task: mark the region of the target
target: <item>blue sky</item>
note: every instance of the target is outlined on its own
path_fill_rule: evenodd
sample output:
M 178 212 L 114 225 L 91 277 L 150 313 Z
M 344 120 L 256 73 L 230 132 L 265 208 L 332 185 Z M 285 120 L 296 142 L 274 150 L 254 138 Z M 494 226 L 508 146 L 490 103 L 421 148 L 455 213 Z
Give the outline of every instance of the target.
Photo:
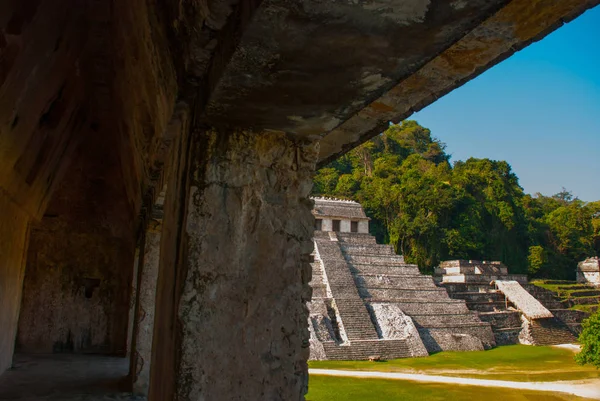
M 587 201 L 600 200 L 600 5 L 497 65 L 410 118 L 431 129 L 433 135 L 447 144 L 447 152 L 452 155 L 452 160 L 464 160 L 470 157 L 486 158 L 509 161 L 525 192 L 552 195 L 565 187 L 581 199 Z

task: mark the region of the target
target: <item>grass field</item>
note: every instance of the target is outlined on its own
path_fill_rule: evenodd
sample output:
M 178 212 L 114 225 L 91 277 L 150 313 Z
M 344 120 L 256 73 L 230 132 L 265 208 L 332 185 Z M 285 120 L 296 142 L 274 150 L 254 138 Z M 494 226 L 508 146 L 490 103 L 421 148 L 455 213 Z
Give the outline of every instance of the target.
M 309 361 L 309 368 L 377 371 L 431 374 L 460 377 L 517 381 L 543 381 L 576 380 L 595 378 L 600 378 L 600 371 L 590 366 L 578 366 L 573 359 L 574 353 L 570 350 L 553 347 L 513 345 L 499 347 L 486 351 L 462 352 L 441 352 L 425 358 L 413 358 L 399 359 L 382 362 L 354 361 Z
M 493 401 L 497 400 L 508 401 L 557 401 L 568 400 L 572 401 L 586 400 L 583 398 L 559 393 L 526 391 L 509 389 L 479 387 L 449 384 L 442 384 L 418 383 L 400 380 L 389 380 L 335 377 L 311 375 L 309 381 L 309 392 L 306 398 L 307 401 L 389 401 L 393 400 L 412 401 L 420 401 L 424 400 L 431 401 L 469 401 L 486 400 Z

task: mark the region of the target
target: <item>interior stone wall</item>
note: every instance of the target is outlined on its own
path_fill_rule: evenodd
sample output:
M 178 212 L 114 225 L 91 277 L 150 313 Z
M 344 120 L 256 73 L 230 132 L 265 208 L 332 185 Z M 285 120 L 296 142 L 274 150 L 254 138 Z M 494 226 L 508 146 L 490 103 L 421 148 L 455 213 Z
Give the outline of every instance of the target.
M 245 400 L 250 399 L 301 400 L 307 388 L 307 361 L 309 353 L 308 311 L 305 304 L 311 293 L 309 285 L 311 270 L 309 259 L 314 220 L 311 213 L 312 202 L 309 198 L 318 149 L 316 145 L 302 146 L 277 133 L 211 131 L 195 134 L 195 144 L 189 160 L 191 166 L 178 172 L 184 176 L 175 192 L 170 184 L 166 200 L 156 316 L 153 363 L 160 362 L 160 368 L 152 369 L 150 399 L 214 399 Z M 170 249 L 178 235 L 180 250 Z M 231 377 L 244 378 L 232 382 Z
M 126 341 L 129 295 L 129 281 L 132 275 L 133 255 L 126 242 L 109 236 L 104 232 L 74 232 L 73 227 L 63 221 L 49 221 L 45 219 L 32 230 L 23 291 L 23 297 L 17 342 L 17 349 L 24 352 L 85 352 L 123 354 L 126 350 Z
M 124 355 L 126 351 L 130 293 L 130 285 L 133 274 L 135 246 L 135 210 L 128 197 L 121 174 L 122 162 L 119 154 L 113 150 L 122 147 L 120 136 L 96 133 L 88 136 L 78 149 L 77 156 L 69 166 L 65 177 L 54 194 L 42 219 L 32 224 L 23 289 L 23 297 L 17 339 L 17 348 L 26 352 L 97 352 Z
M 0 191 L 0 316 L 0 374 L 11 366 L 22 292 L 22 285 L 25 263 L 24 257 L 26 253 L 29 217 Z

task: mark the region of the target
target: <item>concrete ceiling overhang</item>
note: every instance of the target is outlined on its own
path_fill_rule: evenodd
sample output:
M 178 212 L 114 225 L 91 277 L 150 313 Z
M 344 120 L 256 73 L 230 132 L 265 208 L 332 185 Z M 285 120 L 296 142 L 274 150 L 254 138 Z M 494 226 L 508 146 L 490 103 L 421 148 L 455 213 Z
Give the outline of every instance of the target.
M 202 120 L 211 126 L 282 131 L 294 137 L 311 141 L 321 139 L 319 165 L 323 165 L 382 131 L 390 121 L 402 120 L 524 47 L 598 4 L 599 0 L 303 0 L 264 0 L 244 31 L 240 42 L 211 94 Z

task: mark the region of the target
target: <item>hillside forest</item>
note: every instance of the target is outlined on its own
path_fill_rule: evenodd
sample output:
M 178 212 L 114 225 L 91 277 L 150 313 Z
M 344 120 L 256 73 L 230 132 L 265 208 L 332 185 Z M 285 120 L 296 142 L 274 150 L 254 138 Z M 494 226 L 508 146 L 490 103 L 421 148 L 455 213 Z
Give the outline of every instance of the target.
M 450 163 L 450 156 L 445 151 L 445 144 L 432 136 L 430 130 L 421 126 L 415 121 L 408 120 L 396 125 L 392 125 L 384 132 L 319 170 L 316 175 L 313 192 L 314 196 L 328 196 L 359 201 L 371 219 L 370 230 L 379 242 L 393 245 L 397 253 L 404 255 L 406 262 L 418 264 L 423 272 L 430 272 L 440 261 L 458 259 L 497 260 L 504 262 L 513 273 L 526 273 L 533 277 L 557 279 L 574 279 L 577 262 L 600 253 L 600 201 L 584 202 L 565 189 L 551 196 L 525 194 L 508 162 L 476 158 Z

